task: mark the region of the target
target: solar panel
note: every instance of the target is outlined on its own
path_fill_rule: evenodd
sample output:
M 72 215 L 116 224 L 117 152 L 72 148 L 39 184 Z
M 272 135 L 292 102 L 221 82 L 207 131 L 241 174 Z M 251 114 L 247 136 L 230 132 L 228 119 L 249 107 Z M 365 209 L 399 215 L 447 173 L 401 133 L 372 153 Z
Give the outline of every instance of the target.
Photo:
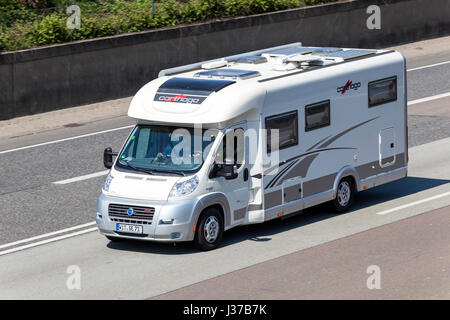
M 257 71 L 250 70 L 232 69 L 214 69 L 216 70 L 211 70 L 198 72 L 193 76 L 197 77 L 204 76 L 209 77 L 230 78 L 235 79 L 239 78 L 240 79 L 246 79 L 258 76 L 261 74 Z
M 292 48 L 289 48 L 271 51 L 266 52 L 263 54 L 266 54 L 270 56 L 283 56 L 295 54 L 300 54 L 300 53 L 304 54 L 305 53 L 309 53 L 313 52 L 313 51 L 318 48 L 310 47 L 296 47 Z
M 320 47 L 322 48 L 317 48 L 311 53 L 314 54 L 325 54 L 332 53 L 344 50 L 342 48 L 330 47 Z
M 358 57 L 372 54 L 376 53 L 376 50 L 360 49 L 348 49 L 350 50 L 346 50 L 330 53 L 323 55 L 323 57 L 330 58 L 341 58 L 345 60 L 346 60 Z

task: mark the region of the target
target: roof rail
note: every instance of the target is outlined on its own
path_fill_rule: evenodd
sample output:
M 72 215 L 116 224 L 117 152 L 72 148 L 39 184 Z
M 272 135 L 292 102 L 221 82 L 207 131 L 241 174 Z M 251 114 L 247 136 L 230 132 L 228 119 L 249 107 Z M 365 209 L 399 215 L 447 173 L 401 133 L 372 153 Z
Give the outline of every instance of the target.
M 288 49 L 289 48 L 302 46 L 302 42 L 297 42 L 289 44 L 280 46 L 263 49 L 225 57 L 221 58 L 204 61 L 182 66 L 161 70 L 158 75 L 158 77 L 161 77 L 188 71 L 198 69 L 200 69 L 203 64 L 218 61 L 225 60 L 230 62 L 235 60 L 241 57 L 252 55 L 259 55 L 269 51 L 284 49 Z

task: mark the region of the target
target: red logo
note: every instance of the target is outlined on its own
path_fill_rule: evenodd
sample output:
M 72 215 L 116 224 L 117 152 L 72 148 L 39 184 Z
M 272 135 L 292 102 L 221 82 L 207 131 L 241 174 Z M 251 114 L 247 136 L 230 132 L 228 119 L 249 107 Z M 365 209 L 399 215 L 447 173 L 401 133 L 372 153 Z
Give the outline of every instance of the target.
M 188 97 L 182 94 L 181 94 L 179 95 L 178 95 L 166 100 L 163 101 L 168 102 L 170 102 L 180 99 Z
M 350 81 L 349 79 L 346 84 L 342 90 L 342 94 L 344 94 L 352 83 L 351 79 Z

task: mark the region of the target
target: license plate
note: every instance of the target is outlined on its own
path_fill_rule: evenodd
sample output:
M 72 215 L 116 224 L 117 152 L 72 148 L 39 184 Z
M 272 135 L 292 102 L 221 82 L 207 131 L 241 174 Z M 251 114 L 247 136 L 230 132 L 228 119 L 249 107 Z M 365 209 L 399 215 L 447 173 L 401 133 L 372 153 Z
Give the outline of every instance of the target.
M 117 223 L 116 226 L 116 231 L 120 232 L 129 233 L 142 234 L 143 232 L 143 226 L 135 225 L 123 224 Z

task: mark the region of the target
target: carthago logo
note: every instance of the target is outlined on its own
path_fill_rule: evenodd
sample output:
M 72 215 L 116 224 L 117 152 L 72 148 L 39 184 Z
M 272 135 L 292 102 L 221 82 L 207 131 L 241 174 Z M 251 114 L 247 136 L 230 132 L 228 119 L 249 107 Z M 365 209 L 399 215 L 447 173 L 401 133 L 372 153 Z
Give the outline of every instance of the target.
M 174 102 L 181 103 L 194 104 L 198 104 L 202 103 L 205 98 L 206 97 L 194 96 L 190 96 L 182 94 L 173 95 L 171 94 L 161 94 L 157 93 L 154 100 L 156 101 L 165 102 Z
M 337 88 L 337 92 L 343 94 L 348 90 L 358 90 L 359 87 L 361 87 L 361 82 L 354 83 L 350 80 L 348 80 L 346 84 L 343 86 Z

